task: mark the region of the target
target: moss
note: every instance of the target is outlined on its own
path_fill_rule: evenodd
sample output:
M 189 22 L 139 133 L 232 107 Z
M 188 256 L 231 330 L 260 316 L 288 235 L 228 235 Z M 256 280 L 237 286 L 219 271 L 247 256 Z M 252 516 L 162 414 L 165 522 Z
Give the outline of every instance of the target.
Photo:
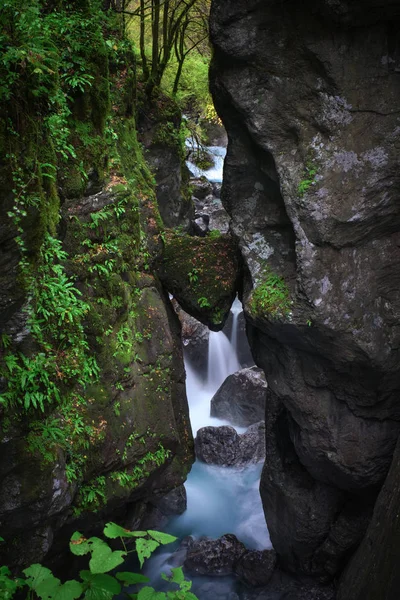
M 186 310 L 213 328 L 219 328 L 223 325 L 236 292 L 236 288 L 239 271 L 239 264 L 236 244 L 230 236 L 224 235 L 215 239 L 194 237 L 183 235 L 178 235 L 170 232 L 164 237 L 165 244 L 160 271 L 160 275 L 167 289 L 173 294 Z

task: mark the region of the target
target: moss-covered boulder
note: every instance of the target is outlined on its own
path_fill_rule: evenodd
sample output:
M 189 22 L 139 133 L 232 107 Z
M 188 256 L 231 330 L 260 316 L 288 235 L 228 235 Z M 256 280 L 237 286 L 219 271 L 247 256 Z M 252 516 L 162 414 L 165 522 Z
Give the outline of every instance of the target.
M 159 276 L 165 287 L 177 300 L 184 310 L 209 327 L 212 331 L 218 331 L 222 329 L 225 322 L 238 289 L 238 280 L 240 267 L 236 242 L 228 235 L 221 235 L 214 237 L 199 238 L 169 232 L 164 235 L 164 249 L 158 270 Z

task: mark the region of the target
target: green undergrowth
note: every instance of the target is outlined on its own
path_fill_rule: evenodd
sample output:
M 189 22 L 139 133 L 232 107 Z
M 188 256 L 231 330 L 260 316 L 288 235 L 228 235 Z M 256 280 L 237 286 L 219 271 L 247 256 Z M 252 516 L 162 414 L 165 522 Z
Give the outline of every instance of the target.
M 13 184 L 7 225 L 16 242 L 20 256 L 18 281 L 27 298 L 22 314 L 27 326 L 22 340 L 13 338 L 12 331 L 2 333 L 0 366 L 2 435 L 15 423 L 23 429 L 29 453 L 45 467 L 57 461 L 65 465 L 66 479 L 78 491 L 75 510 L 97 509 L 119 487 L 129 491 L 170 458 L 170 451 L 154 440 L 145 453 L 138 439 L 127 448 L 136 424 L 128 421 L 132 402 L 123 396 L 125 387 L 133 387 L 144 359 L 143 340 L 152 333 L 139 327 L 144 312 L 141 303 L 142 279 L 151 279 L 150 268 L 160 244 L 158 235 L 162 225 L 156 202 L 154 179 L 147 165 L 136 134 L 135 103 L 136 65 L 132 45 L 122 36 L 114 16 L 102 11 L 100 2 L 87 0 L 76 6 L 61 0 L 56 8 L 43 0 L 24 1 L 7 0 L 0 10 L 2 61 L 0 65 L 0 122 L 1 148 L 5 150 L 6 164 L 0 173 L 0 178 Z M 115 470 L 103 475 L 101 448 L 110 432 L 120 441 L 121 460 Z M 57 238 L 61 230 L 63 243 Z
M 287 318 L 290 314 L 292 306 L 289 289 L 286 284 L 283 278 L 273 272 L 268 267 L 263 270 L 262 278 L 255 287 L 252 293 L 249 303 L 249 308 L 252 314 L 257 317 L 261 317 L 265 316 L 271 318 Z
M 163 579 L 170 584 L 168 592 L 157 592 L 147 584 L 150 580 L 142 574 L 120 569 L 130 554 L 136 554 L 141 568 L 146 560 L 161 546 L 173 543 L 177 538 L 168 534 L 152 530 L 140 531 L 131 531 L 112 522 L 108 522 L 103 531 L 104 536 L 110 543 L 99 537 L 86 538 L 82 533 L 77 531 L 72 535 L 69 546 L 70 552 L 78 558 L 84 557 L 89 559 L 88 568 L 79 572 L 79 579 L 69 580 L 63 583 L 46 567 L 40 564 L 33 564 L 22 571 L 21 577 L 14 577 L 7 566 L 0 566 L 0 592 L 2 600 L 12 600 L 16 594 L 24 596 L 28 600 L 111 600 L 122 597 L 132 600 L 198 600 L 191 591 L 192 583 L 186 580 L 181 567 L 173 568 L 170 576 L 163 574 Z M 115 549 L 115 544 L 119 542 L 120 549 Z M 0 543 L 5 541 L 0 537 Z

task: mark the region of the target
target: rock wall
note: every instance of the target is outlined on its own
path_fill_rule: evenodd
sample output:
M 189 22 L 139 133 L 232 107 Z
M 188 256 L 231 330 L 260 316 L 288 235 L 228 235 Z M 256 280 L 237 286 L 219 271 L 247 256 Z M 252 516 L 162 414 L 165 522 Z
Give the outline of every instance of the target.
M 58 151 L 47 124 L 53 104 L 39 100 L 3 105 L 0 112 L 0 145 L 20 158 L 16 166 L 3 151 L 0 166 L 0 261 L 1 269 L 0 314 L 0 531 L 7 543 L 1 547 L 1 564 L 24 566 L 57 555 L 63 563 L 72 531 L 96 531 L 111 517 L 133 528 L 158 525 L 149 517 L 157 511 L 167 514 L 171 507 L 163 507 L 162 498 L 183 483 L 193 461 L 193 444 L 186 396 L 179 321 L 152 267 L 162 247 L 160 235 L 163 225 L 158 208 L 154 181 L 137 139 L 136 106 L 133 98 L 135 57 L 128 44 L 118 39 L 119 32 L 98 28 L 98 15 L 89 13 L 97 45 L 81 58 L 94 83 L 84 94 L 80 88 L 69 90 L 67 117 L 62 131 L 64 155 Z M 107 50 L 103 34 L 117 40 L 112 50 Z M 14 77 L 27 96 L 26 80 Z M 79 20 L 68 4 L 66 18 Z M 52 168 L 45 178 L 34 169 Z M 171 190 L 171 206 L 179 191 Z M 57 74 L 54 86 L 61 85 Z
M 269 387 L 266 418 L 267 436 L 267 457 L 260 487 L 272 541 L 285 568 L 326 578 L 335 577 L 363 536 L 377 494 L 387 474 L 399 432 L 399 395 L 400 237 L 399 176 L 400 114 L 398 103 L 400 88 L 399 4 L 388 1 L 356 2 L 251 0 L 213 0 L 210 29 L 215 52 L 211 72 L 211 86 L 215 103 L 229 136 L 222 200 L 232 218 L 231 229 L 238 239 L 246 269 L 243 292 L 250 344 L 257 364 L 265 370 Z

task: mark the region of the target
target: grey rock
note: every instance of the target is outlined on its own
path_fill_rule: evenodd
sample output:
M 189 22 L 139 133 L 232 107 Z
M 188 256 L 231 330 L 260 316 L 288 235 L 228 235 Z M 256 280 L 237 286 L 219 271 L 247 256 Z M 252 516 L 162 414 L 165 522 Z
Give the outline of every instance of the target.
M 248 551 L 243 554 L 236 563 L 234 569 L 235 574 L 240 580 L 249 585 L 255 587 L 266 586 L 270 580 L 274 571 L 276 564 L 276 554 L 274 550 L 265 550 L 263 551 Z
M 195 440 L 195 453 L 198 459 L 208 464 L 213 464 L 217 465 L 230 466 L 236 465 L 239 459 L 240 453 L 240 437 L 234 428 L 226 426 L 214 427 L 203 427 L 198 431 Z
M 209 230 L 209 223 L 210 219 L 208 215 L 195 215 L 196 218 L 192 221 L 192 226 L 194 235 L 197 235 L 201 237 L 205 237 L 207 234 Z
M 204 538 L 194 542 L 189 549 L 184 564 L 184 569 L 191 575 L 200 575 L 223 576 L 228 575 L 233 573 L 235 563 L 246 550 L 244 545 L 233 534 L 227 534 L 216 540 L 208 538 Z
M 211 426 L 202 428 L 199 430 L 195 439 L 195 451 L 197 458 L 208 464 L 212 464 L 224 466 L 235 466 L 239 467 L 259 462 L 265 458 L 265 426 L 264 422 L 259 422 L 249 427 L 245 433 L 239 435 L 234 428 L 227 426 L 213 427 Z
M 204 177 L 197 178 L 191 177 L 190 183 L 192 190 L 192 194 L 194 198 L 201 201 L 205 199 L 208 195 L 212 194 L 213 189 L 211 183 Z
M 399 513 L 400 499 L 400 441 L 399 441 L 394 455 L 392 464 L 386 480 L 377 500 L 370 525 L 362 542 L 347 568 L 341 579 L 338 592 L 338 600 L 374 600 L 378 598 L 384 600 L 396 600 L 399 594 L 400 580 L 399 562 L 400 558 L 400 517 Z
M 172 490 L 160 498 L 155 503 L 163 515 L 167 516 L 178 515 L 182 514 L 187 508 L 187 497 L 186 490 L 184 485 L 180 485 L 180 486 Z
M 229 135 L 221 201 L 231 217 L 231 231 L 238 237 L 245 269 L 244 298 L 250 344 L 257 364 L 267 373 L 269 399 L 282 410 L 267 427 L 267 463 L 261 485 L 268 527 L 280 560 L 286 568 L 324 577 L 338 573 L 362 536 L 376 493 L 385 480 L 399 432 L 400 369 L 397 349 L 400 345 L 399 246 L 400 241 L 399 168 L 400 129 L 398 123 L 398 54 L 392 44 L 396 36 L 388 24 L 399 17 L 399 5 L 389 0 L 332 0 L 311 1 L 306 16 L 300 3 L 256 0 L 214 1 L 211 16 L 211 34 L 214 47 L 211 86 L 216 106 Z M 285 279 L 293 303 L 290 313 L 280 320 L 251 309 L 251 293 L 262 281 L 265 264 Z
M 233 425 L 245 427 L 265 419 L 265 403 L 267 384 L 263 371 L 256 367 L 251 367 L 237 372 L 229 376 L 224 382 L 213 397 L 211 401 L 211 416 L 230 421 Z

